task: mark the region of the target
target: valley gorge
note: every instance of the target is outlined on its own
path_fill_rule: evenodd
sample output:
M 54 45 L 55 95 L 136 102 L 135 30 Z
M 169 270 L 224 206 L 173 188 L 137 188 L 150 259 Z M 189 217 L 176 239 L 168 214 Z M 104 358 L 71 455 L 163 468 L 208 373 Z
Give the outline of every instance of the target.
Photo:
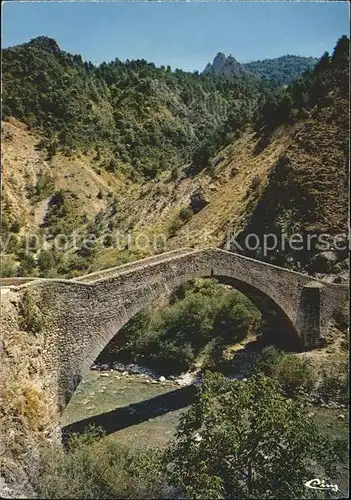
M 251 465 L 210 462 L 203 471 L 203 481 L 192 466 L 211 454 L 207 443 L 230 443 L 231 449 L 244 445 L 212 424 L 222 419 L 229 430 L 239 421 L 248 436 L 252 430 L 241 417 L 241 406 L 260 429 L 253 406 L 267 413 L 277 411 L 278 433 L 290 440 L 284 421 L 294 422 L 312 459 L 328 468 L 328 462 L 309 422 L 314 421 L 324 437 L 342 440 L 336 465 L 343 495 L 348 493 L 346 457 L 341 457 L 347 437 L 348 282 L 349 184 L 348 110 L 349 98 L 349 39 L 345 35 L 337 40 L 333 52 L 317 58 L 286 55 L 273 59 L 241 63 L 221 52 L 202 71 L 189 72 L 141 60 L 116 60 L 95 65 L 61 49 L 57 40 L 44 36 L 2 50 L 1 332 L 0 409 L 0 496 L 10 498 L 81 498 L 119 498 L 169 498 L 258 497 L 270 488 L 259 475 L 256 488 L 242 479 Z M 281 467 L 274 478 L 276 489 L 269 498 L 288 496 Z M 269 461 L 272 442 L 257 447 L 257 471 L 263 454 Z M 241 478 L 221 483 L 221 470 L 234 479 L 241 466 L 245 472 Z M 276 435 L 269 417 L 264 431 Z

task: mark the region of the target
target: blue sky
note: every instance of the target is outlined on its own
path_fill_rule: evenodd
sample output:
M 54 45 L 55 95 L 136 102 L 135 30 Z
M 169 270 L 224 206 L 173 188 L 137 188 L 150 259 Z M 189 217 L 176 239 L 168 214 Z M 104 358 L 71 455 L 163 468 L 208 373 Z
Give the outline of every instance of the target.
M 2 47 L 23 43 L 36 36 L 43 35 L 55 38 L 62 49 L 72 53 L 80 53 L 84 60 L 91 60 L 94 64 L 112 60 L 117 57 L 121 60 L 143 58 L 160 65 L 169 65 L 187 70 L 202 70 L 208 61 L 212 61 L 217 52 L 230 53 L 241 62 L 281 56 L 286 53 L 319 57 L 326 50 L 331 51 L 337 39 L 343 34 L 349 34 L 349 14 L 347 2 L 184 2 L 131 2 L 20 2 L 12 1 L 2 3 Z

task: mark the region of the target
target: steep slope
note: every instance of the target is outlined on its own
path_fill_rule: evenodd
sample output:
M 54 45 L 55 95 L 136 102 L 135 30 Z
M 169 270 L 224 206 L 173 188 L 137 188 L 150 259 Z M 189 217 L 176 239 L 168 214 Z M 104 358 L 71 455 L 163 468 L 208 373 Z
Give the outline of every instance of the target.
M 68 54 L 60 49 L 55 41 L 46 37 L 39 37 L 23 45 L 2 50 L 3 76 L 3 117 L 13 117 L 24 122 L 44 137 L 41 146 L 51 156 L 57 149 L 66 152 L 79 150 L 93 153 L 104 158 L 104 168 L 113 171 L 125 170 L 132 176 L 141 175 L 151 179 L 159 172 L 168 168 L 176 167 L 190 160 L 192 154 L 205 140 L 217 145 L 227 140 L 228 132 L 234 132 L 242 125 L 245 108 L 245 121 L 249 121 L 257 108 L 261 85 L 253 77 L 229 81 L 209 75 L 205 76 L 157 66 L 144 60 L 122 62 L 118 60 L 95 67 L 92 63 L 83 62 L 81 56 Z M 232 126 L 223 130 L 229 118 Z
M 151 180 L 132 168 L 128 160 L 122 161 L 100 138 L 90 150 L 77 141 L 75 148 L 66 148 L 66 142 L 56 148 L 42 147 L 51 135 L 38 125 L 34 126 L 9 117 L 3 122 L 3 161 L 4 173 L 2 241 L 11 238 L 2 263 L 2 276 L 21 275 L 61 276 L 71 277 L 118 264 L 165 250 L 186 246 L 222 245 L 238 251 L 228 240 L 237 230 L 243 230 L 242 237 L 252 232 L 262 237 L 263 232 L 292 235 L 295 231 L 303 234 L 327 232 L 331 235 L 344 231 L 347 226 L 347 75 L 348 59 L 345 40 L 340 39 L 332 57 L 321 59 L 314 71 L 286 89 L 278 89 L 266 95 L 257 122 L 253 119 L 240 127 L 224 143 L 204 144 L 188 159 L 180 163 L 180 156 L 174 157 L 172 152 L 179 148 L 178 136 L 173 136 L 167 168 L 157 169 Z M 134 84 L 128 83 L 128 104 L 123 107 L 125 94 L 117 111 L 134 126 L 134 143 L 145 144 L 144 125 L 135 114 Z M 279 264 L 310 270 L 308 259 L 320 250 L 315 246 L 311 254 L 293 254 L 289 251 L 264 255 L 260 246 L 251 256 L 273 259 Z M 177 91 L 173 92 L 155 79 L 171 101 L 163 105 L 167 116 L 172 116 L 170 102 L 177 103 Z M 129 79 L 131 67 L 119 63 L 100 69 L 107 81 L 109 72 L 124 69 Z M 29 232 L 39 237 L 39 246 L 25 253 L 25 236 Z M 57 248 L 55 238 L 62 234 L 68 243 L 65 249 Z M 150 111 L 149 124 L 155 123 L 159 109 L 156 104 Z M 187 82 L 190 95 L 199 88 L 192 76 Z M 81 122 L 75 122 L 71 132 L 72 137 L 79 137 Z M 50 42 L 48 54 L 56 58 L 58 47 Z M 121 93 L 122 80 L 113 92 Z M 152 148 L 158 154 L 160 149 L 157 141 Z M 146 62 L 137 68 L 150 69 Z M 180 123 L 190 124 L 185 115 Z M 88 245 L 83 242 L 92 237 L 94 241 Z M 146 154 L 145 165 L 151 159 Z M 21 101 L 27 100 L 22 92 Z
M 313 272 L 347 269 L 348 243 L 348 227 L 349 146 L 348 142 L 349 106 L 349 41 L 346 36 L 340 38 L 331 57 L 326 53 L 318 63 L 313 73 L 290 87 L 281 102 L 291 102 L 297 109 L 293 113 L 299 117 L 299 128 L 291 135 L 291 143 L 272 170 L 267 187 L 261 195 L 254 211 L 242 234 L 241 242 L 250 232 L 260 236 L 260 243 L 257 249 L 249 254 L 273 260 L 281 265 L 290 265 Z M 303 241 L 303 249 L 294 249 L 295 244 L 281 245 L 262 256 L 262 243 L 264 233 L 277 235 L 280 242 L 282 233 L 289 237 L 296 233 Z M 281 104 L 276 104 L 268 113 L 276 116 Z M 300 96 L 305 96 L 305 104 L 300 104 L 304 101 Z M 278 123 L 282 119 L 278 115 Z
M 245 220 L 250 212 L 254 194 L 250 189 L 257 176 L 263 184 L 269 172 L 289 141 L 289 134 L 285 131 L 278 132 L 271 145 L 256 156 L 255 145 L 258 141 L 253 132 L 245 133 L 235 142 L 220 151 L 213 161 L 213 167 L 194 175 L 188 175 L 189 164 L 184 165 L 175 177 L 173 171 L 160 174 L 154 181 L 145 183 L 133 182 L 122 176 L 99 169 L 93 156 L 79 154 L 67 157 L 58 152 L 50 159 L 35 149 L 41 138 L 30 132 L 21 122 L 12 119 L 3 122 L 4 192 L 6 215 L 11 218 L 7 225 L 9 234 L 16 236 L 17 244 L 13 243 L 8 256 L 3 262 L 3 271 L 16 272 L 15 258 L 21 260 L 21 239 L 28 233 L 40 236 L 45 248 L 51 248 L 50 234 L 77 232 L 81 237 L 92 232 L 98 236 L 98 242 L 91 258 L 85 257 L 85 264 L 78 273 L 118 264 L 123 261 L 144 256 L 155 252 L 187 245 L 203 246 L 220 243 L 233 220 Z M 66 203 L 64 216 L 54 217 L 52 201 L 60 191 L 70 196 L 71 204 Z M 56 264 L 60 275 L 71 275 L 70 266 L 65 267 L 62 262 Z M 25 274 L 38 273 L 34 265 L 31 272 L 28 268 Z M 39 258 L 39 249 L 33 253 L 33 258 Z M 10 227 L 17 224 L 16 233 Z M 7 269 L 6 262 L 12 262 Z

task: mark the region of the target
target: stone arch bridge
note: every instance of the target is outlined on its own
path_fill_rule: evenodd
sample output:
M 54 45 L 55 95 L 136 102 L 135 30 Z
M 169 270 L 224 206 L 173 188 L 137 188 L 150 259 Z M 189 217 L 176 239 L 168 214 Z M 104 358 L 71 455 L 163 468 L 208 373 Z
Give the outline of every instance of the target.
M 56 382 L 60 409 L 66 405 L 85 372 L 103 349 L 116 334 L 138 311 L 152 303 L 156 298 L 169 293 L 181 284 L 195 277 L 213 277 L 220 281 L 230 284 L 248 296 L 264 314 L 272 315 L 280 323 L 282 334 L 289 329 L 293 331 L 305 348 L 313 348 L 322 344 L 328 323 L 337 307 L 347 299 L 348 291 L 345 285 L 329 284 L 299 273 L 258 261 L 220 249 L 196 249 L 186 248 L 151 257 L 135 262 L 69 280 L 57 279 L 35 279 L 27 283 L 16 282 L 13 290 L 22 296 L 26 293 L 33 297 L 37 314 L 43 321 L 44 344 L 42 353 L 49 372 Z

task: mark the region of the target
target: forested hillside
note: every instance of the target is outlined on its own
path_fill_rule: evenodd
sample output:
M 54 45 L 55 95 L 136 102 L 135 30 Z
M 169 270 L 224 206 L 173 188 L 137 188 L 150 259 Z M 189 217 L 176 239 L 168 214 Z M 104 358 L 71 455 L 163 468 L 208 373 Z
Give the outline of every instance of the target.
M 287 85 L 291 83 L 298 78 L 302 76 L 305 71 L 312 69 L 319 59 L 292 55 L 286 55 L 281 57 L 272 59 L 267 59 L 260 61 L 252 61 L 243 65 L 246 70 L 260 78 L 268 79 L 278 86 Z
M 290 145 L 276 163 L 270 173 L 267 184 L 245 229 L 245 233 L 254 232 L 261 235 L 272 233 L 279 234 L 283 232 L 290 235 L 298 233 L 306 237 L 308 233 L 318 235 L 325 234 L 329 242 L 333 236 L 340 235 L 344 244 L 347 239 L 348 227 L 348 185 L 349 181 L 348 158 L 348 138 L 349 46 L 349 39 L 345 36 L 339 40 L 332 55 L 325 53 L 317 64 L 312 72 L 307 72 L 286 89 L 272 93 L 261 110 L 261 124 L 265 132 L 262 136 L 267 138 L 276 127 L 297 120 L 298 126 L 292 135 Z M 311 271 L 317 268 L 325 271 L 328 267 L 328 263 L 318 267 L 313 258 L 316 253 L 316 245 L 312 244 L 311 252 L 293 252 L 289 249 L 279 251 L 274 258 L 282 265 L 286 265 L 289 258 Z M 340 253 L 339 258 L 347 258 L 347 250 Z
M 40 132 L 45 138 L 41 146 L 46 148 L 51 156 L 58 148 L 65 151 L 80 150 L 95 150 L 98 157 L 104 155 L 106 168 L 111 171 L 127 169 L 131 175 L 139 174 L 151 179 L 159 172 L 173 166 L 178 166 L 189 160 L 193 152 L 205 141 L 213 146 L 228 142 L 233 138 L 231 134 L 251 121 L 256 112 L 258 101 L 262 94 L 262 85 L 252 77 L 230 80 L 185 72 L 164 67 L 158 68 L 152 63 L 142 60 L 121 62 L 117 60 L 95 67 L 91 63 L 83 62 L 80 56 L 68 54 L 60 50 L 56 42 L 45 37 L 39 37 L 26 44 L 3 50 L 3 117 L 13 116 Z
M 307 70 L 311 70 L 318 61 L 317 58 L 288 55 L 272 59 L 267 59 L 245 63 L 239 63 L 232 55 L 226 56 L 220 51 L 215 57 L 212 63 L 208 63 L 202 74 L 209 75 L 225 76 L 229 78 L 247 76 L 255 76 L 256 78 L 266 80 L 270 84 L 278 87 L 289 84 L 304 74 Z

